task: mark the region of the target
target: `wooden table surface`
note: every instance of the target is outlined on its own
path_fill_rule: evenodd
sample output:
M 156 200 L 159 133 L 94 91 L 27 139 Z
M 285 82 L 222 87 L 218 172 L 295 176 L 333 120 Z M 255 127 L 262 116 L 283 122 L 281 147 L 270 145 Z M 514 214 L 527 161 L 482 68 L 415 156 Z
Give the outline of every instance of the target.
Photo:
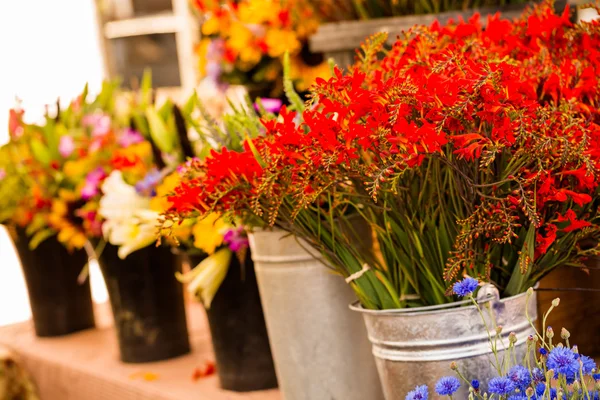
M 16 353 L 22 364 L 29 372 L 38 388 L 41 400 L 244 400 L 282 400 L 278 390 L 246 393 L 237 393 L 218 389 L 218 376 L 214 375 L 193 380 L 194 371 L 208 361 L 214 360 L 205 313 L 199 305 L 191 304 L 188 309 L 188 323 L 192 348 L 191 354 L 170 360 L 144 364 L 125 364 L 119 361 L 116 337 L 111 325 L 110 313 L 106 304 L 98 307 L 96 314 L 98 328 L 56 338 L 36 338 L 31 321 L 0 327 L 0 342 Z M 145 374 L 156 379 L 148 380 L 142 378 Z

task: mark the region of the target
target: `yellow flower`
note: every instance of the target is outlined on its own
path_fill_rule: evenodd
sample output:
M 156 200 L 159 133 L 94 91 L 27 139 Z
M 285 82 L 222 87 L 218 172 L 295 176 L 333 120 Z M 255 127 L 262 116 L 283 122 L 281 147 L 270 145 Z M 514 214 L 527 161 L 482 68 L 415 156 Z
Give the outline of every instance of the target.
M 192 231 L 194 238 L 194 246 L 208 254 L 214 253 L 217 247 L 219 247 L 223 242 L 223 230 L 229 226 L 220 218 L 219 214 L 213 213 L 199 221 L 193 226 Z
M 150 208 L 155 211 L 159 212 L 163 212 L 167 210 L 171 207 L 171 203 L 168 201 L 167 196 L 174 191 L 180 181 L 180 177 L 178 173 L 174 172 L 164 178 L 160 185 L 156 187 L 156 195 L 151 199 L 150 204 Z
M 305 64 L 300 57 L 294 57 L 291 62 L 290 74 L 295 83 L 296 89 L 300 91 L 306 91 L 319 77 L 326 79 L 330 77 L 331 71 L 327 62 L 324 62 L 316 66 L 310 66 Z
M 250 0 L 239 5 L 238 11 L 240 20 L 246 23 L 261 25 L 267 22 L 276 21 L 281 10 L 280 5 L 276 2 L 272 0 Z
M 229 47 L 239 53 L 240 52 L 251 45 L 253 38 L 253 33 L 246 26 L 239 22 L 234 22 L 231 27 L 229 33 L 228 47 Z
M 269 56 L 276 58 L 284 55 L 286 51 L 289 51 L 291 55 L 297 53 L 300 49 L 301 45 L 296 35 L 293 31 L 274 29 L 270 29 L 267 33 L 265 39 L 268 49 Z
M 206 75 L 206 71 L 207 57 L 208 47 L 210 43 L 210 39 L 204 39 L 197 45 L 195 50 L 198 62 L 199 73 L 202 77 Z
M 259 63 L 262 57 L 261 49 L 252 46 L 248 46 L 240 51 L 239 55 L 240 61 L 246 65 L 248 70 L 252 68 Z
M 202 34 L 205 36 L 215 35 L 227 31 L 229 23 L 228 19 L 224 18 L 220 18 L 216 16 L 212 16 L 202 24 Z
M 87 174 L 88 170 L 88 163 L 87 159 L 80 159 L 78 160 L 70 160 L 65 163 L 63 169 L 66 177 L 73 180 L 80 178 Z

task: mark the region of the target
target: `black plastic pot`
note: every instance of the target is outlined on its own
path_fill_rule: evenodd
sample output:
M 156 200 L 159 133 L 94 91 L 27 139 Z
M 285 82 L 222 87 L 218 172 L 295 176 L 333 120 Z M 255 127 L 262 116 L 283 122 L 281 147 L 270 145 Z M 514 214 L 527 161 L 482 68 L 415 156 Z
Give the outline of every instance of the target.
M 242 392 L 268 389 L 277 387 L 277 381 L 253 264 L 248 250 L 243 264 L 240 263 L 237 257 L 233 256 L 227 275 L 212 301 L 210 309 L 206 310 L 210 328 L 220 384 L 223 389 Z M 188 256 L 192 266 L 197 265 L 204 257 L 194 256 Z
M 47 337 L 64 335 L 95 327 L 92 299 L 89 280 L 82 284 L 78 284 L 78 277 L 88 260 L 85 250 L 75 250 L 70 252 L 53 236 L 45 240 L 34 250 L 29 250 L 29 239 L 23 229 L 17 228 L 16 230 L 10 229 L 12 239 L 20 259 L 27 287 L 36 336 Z
M 142 363 L 163 360 L 183 355 L 190 351 L 182 286 L 176 279 L 174 274 L 180 267 L 177 257 L 166 247 L 158 247 L 150 246 L 132 253 L 124 261 L 117 256 L 118 248 L 108 243 L 98 258 L 108 291 L 118 337 L 121 361 L 128 363 Z

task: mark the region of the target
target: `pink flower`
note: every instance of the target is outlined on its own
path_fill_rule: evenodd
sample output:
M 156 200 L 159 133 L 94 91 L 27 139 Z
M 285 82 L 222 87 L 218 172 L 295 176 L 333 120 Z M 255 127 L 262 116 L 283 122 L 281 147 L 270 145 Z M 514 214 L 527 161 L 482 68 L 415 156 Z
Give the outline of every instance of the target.
M 0 168 L 0 181 L 4 179 L 6 176 L 6 170 L 2 168 Z
M 74 141 L 72 137 L 68 135 L 65 135 L 60 138 L 59 147 L 58 147 L 60 155 L 64 158 L 68 157 L 72 154 L 75 149 L 75 145 Z
M 260 102 L 266 112 L 273 113 L 275 114 L 279 112 L 283 105 L 283 103 L 280 99 L 272 98 L 260 98 Z M 260 107 L 257 101 L 254 106 L 257 111 L 260 111 Z
M 248 247 L 249 243 L 248 239 L 245 234 L 243 227 L 239 226 L 241 227 L 234 228 L 227 230 L 223 237 L 224 243 L 228 245 L 228 246 L 232 251 L 236 252 Z
M 144 137 L 136 130 L 130 128 L 126 128 L 120 133 L 118 140 L 118 144 L 122 147 L 126 148 L 134 144 L 140 143 L 144 141 Z
M 90 172 L 86 177 L 86 182 L 84 186 L 81 191 L 81 196 L 83 200 L 88 200 L 95 196 L 99 193 L 99 186 L 102 181 L 107 175 L 101 167 L 100 167 Z
M 109 116 L 101 113 L 96 113 L 84 116 L 82 122 L 85 127 L 92 127 L 92 134 L 94 137 L 103 136 L 107 134 L 110 130 L 111 125 L 111 121 Z

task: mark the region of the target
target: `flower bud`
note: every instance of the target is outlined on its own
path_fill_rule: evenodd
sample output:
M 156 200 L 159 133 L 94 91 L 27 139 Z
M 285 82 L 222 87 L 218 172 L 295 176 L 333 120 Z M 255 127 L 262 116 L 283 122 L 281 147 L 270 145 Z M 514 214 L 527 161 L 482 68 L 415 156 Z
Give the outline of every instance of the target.
M 575 392 L 579 392 L 579 391 L 581 388 L 581 386 L 578 380 L 575 380 L 573 384 L 572 383 L 572 387 L 574 391 Z
M 549 326 L 547 328 L 546 334 L 548 338 L 552 339 L 554 337 L 554 333 L 552 328 L 553 327 Z
M 526 390 L 526 395 L 528 398 L 533 397 L 534 393 L 534 389 L 532 387 L 528 387 Z
M 570 332 L 563 327 L 561 330 L 561 338 L 565 340 L 570 338 Z
M 450 365 L 450 369 L 453 370 L 457 370 L 458 368 L 457 363 L 454 361 L 452 361 Z
M 527 293 L 526 291 L 528 297 L 532 295 L 534 291 L 534 290 L 531 286 L 527 291 Z
M 578 350 L 578 346 L 576 345 L 574 345 L 571 349 L 573 353 L 578 354 L 579 354 Z
M 550 380 L 554 378 L 555 373 L 553 369 L 551 369 L 546 372 L 546 379 L 549 383 Z
M 560 298 L 554 298 L 556 299 L 552 300 L 552 306 L 554 307 L 558 307 L 560 303 Z
M 508 339 L 510 344 L 515 344 L 517 341 L 517 337 L 515 332 L 511 332 L 509 335 Z
M 503 330 L 503 326 L 499 325 L 496 328 L 496 334 L 499 334 L 497 335 L 501 334 L 502 330 Z

